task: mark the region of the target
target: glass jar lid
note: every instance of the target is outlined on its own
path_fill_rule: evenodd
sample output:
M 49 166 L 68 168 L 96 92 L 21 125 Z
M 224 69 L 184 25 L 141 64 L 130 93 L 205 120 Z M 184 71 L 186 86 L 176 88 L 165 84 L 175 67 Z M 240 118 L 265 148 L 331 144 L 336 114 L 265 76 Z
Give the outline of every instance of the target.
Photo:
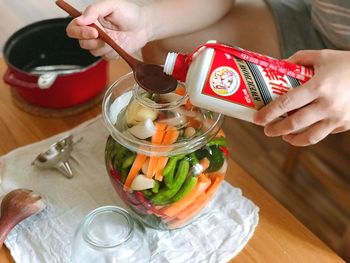
M 122 244 L 128 240 L 131 236 L 134 228 L 134 224 L 133 220 L 130 216 L 127 211 L 121 208 L 112 206 L 104 206 L 106 207 L 101 207 L 91 212 L 86 218 L 84 222 L 82 227 L 83 233 L 83 237 L 85 241 L 92 245 L 97 247 L 108 248 L 114 247 Z
M 173 155 L 182 154 L 194 151 L 202 147 L 212 138 L 218 133 L 223 121 L 223 115 L 193 106 L 189 99 L 184 85 L 180 84 L 174 92 L 165 94 L 152 94 L 142 89 L 135 83 L 132 73 L 129 73 L 113 83 L 106 93 L 103 103 L 103 117 L 107 127 L 112 137 L 122 145 L 136 152 L 147 155 L 160 156 L 164 155 L 168 156 Z

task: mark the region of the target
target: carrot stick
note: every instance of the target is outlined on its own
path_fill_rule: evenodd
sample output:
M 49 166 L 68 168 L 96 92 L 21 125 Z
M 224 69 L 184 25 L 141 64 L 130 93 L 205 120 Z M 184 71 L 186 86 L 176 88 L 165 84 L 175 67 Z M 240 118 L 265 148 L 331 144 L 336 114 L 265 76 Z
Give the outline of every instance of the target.
M 168 226 L 169 229 L 174 229 L 183 226 L 188 223 L 189 223 L 191 219 L 201 211 L 210 200 L 211 199 L 206 198 L 206 196 L 204 193 L 197 198 L 197 199 L 199 204 L 195 206 L 191 207 L 191 211 L 186 211 L 188 212 L 184 215 L 186 216 L 181 216 L 181 220 L 178 216 L 175 220 L 169 222 L 167 226 Z
M 188 99 L 185 104 L 185 109 L 189 111 L 190 110 L 191 110 L 193 106 L 190 101 L 190 99 Z
M 152 178 L 154 176 L 155 172 L 158 159 L 158 157 L 156 156 L 151 156 L 149 162 L 147 171 L 147 175 L 145 175 L 149 178 Z
M 172 130 L 176 130 L 178 129 L 174 126 L 168 124 L 166 128 L 167 131 Z
M 129 172 L 125 182 L 124 185 L 124 190 L 126 190 L 129 188 L 130 188 L 132 182 L 142 167 L 147 158 L 147 156 L 142 154 L 137 154 L 137 155 Z
M 177 219 L 174 219 L 167 224 L 169 225 L 167 225 L 169 229 L 174 229 L 182 226 L 190 222 L 190 220 L 198 214 L 209 202 L 212 198 L 212 197 L 218 189 L 224 179 L 224 173 L 211 173 L 210 176 L 211 183 L 209 187 L 203 192 L 189 205 L 184 209 L 175 215 Z
M 201 126 L 201 122 L 198 120 L 192 117 L 187 117 L 187 122 L 188 120 L 189 126 L 190 126 L 196 129 L 197 129 Z
M 211 199 L 214 194 L 219 187 L 225 176 L 221 175 L 214 175 L 210 177 L 211 179 L 211 184 L 202 195 L 197 198 L 193 203 L 184 210 L 175 216 L 180 220 L 185 219 L 189 219 L 196 215 Z
M 161 144 L 164 138 L 166 129 L 167 129 L 167 124 L 163 123 L 157 123 L 159 122 L 155 123 L 155 130 L 156 130 L 154 134 L 151 139 L 151 142 L 154 144 Z
M 162 157 L 159 157 L 157 163 L 155 171 L 155 179 L 159 181 L 162 181 L 163 177 L 163 171 L 167 163 L 169 158 L 164 156 L 160 156 Z
M 166 131 L 167 125 L 162 123 L 155 123 L 155 125 L 156 131 L 151 140 L 152 144 L 161 144 L 164 138 Z M 158 157 L 154 156 L 151 156 L 150 158 L 146 176 L 149 178 L 152 178 L 155 173 L 156 169 L 157 161 L 158 161 Z
M 168 126 L 163 140 L 162 143 L 166 145 L 175 143 L 179 135 L 179 131 L 174 127 L 172 126 Z M 155 179 L 159 181 L 162 181 L 163 177 L 162 174 L 165 167 L 168 161 L 168 157 L 162 156 L 163 157 L 158 157 L 158 158 L 155 170 Z
M 178 138 L 180 133 L 176 128 L 172 126 L 168 126 L 168 127 L 163 140 L 162 143 L 162 145 L 170 145 L 176 142 Z M 165 148 L 164 151 L 171 151 L 172 149 L 172 147 L 168 147 L 170 148 Z
M 186 92 L 186 90 L 183 86 L 179 86 L 175 89 L 175 93 L 182 96 L 185 96 Z
M 194 210 L 198 207 L 198 205 L 203 203 L 207 200 L 205 192 L 202 192 L 190 205 L 181 211 L 177 214 L 176 215 L 177 220 L 176 218 L 174 221 L 178 221 L 181 220 L 185 221 L 191 218 L 191 214 L 192 215 Z
M 168 145 L 166 144 L 171 144 L 175 143 L 179 135 L 179 131 L 175 128 L 173 129 L 168 127 L 167 131 L 166 132 L 163 140 L 162 143 L 163 144 Z
M 209 199 L 212 197 L 219 187 L 221 183 L 224 179 L 224 174 L 214 173 L 213 172 L 210 176 L 210 178 L 212 181 L 213 182 L 210 187 L 206 190 L 206 194 Z
M 186 207 L 190 205 L 193 201 L 197 199 L 197 197 L 207 189 L 211 183 L 211 180 L 204 175 L 205 174 L 200 174 L 196 185 L 191 192 L 188 193 L 188 194 L 178 201 L 162 209 L 162 212 L 168 216 L 171 217 L 175 216 L 178 213 L 183 210 L 186 210 Z
M 222 137 L 226 138 L 226 136 L 223 130 L 224 129 L 220 129 L 216 135 L 215 137 Z
M 205 157 L 199 161 L 199 163 L 201 166 L 200 168 L 202 172 L 206 170 L 210 165 L 210 160 L 209 162 L 208 158 Z

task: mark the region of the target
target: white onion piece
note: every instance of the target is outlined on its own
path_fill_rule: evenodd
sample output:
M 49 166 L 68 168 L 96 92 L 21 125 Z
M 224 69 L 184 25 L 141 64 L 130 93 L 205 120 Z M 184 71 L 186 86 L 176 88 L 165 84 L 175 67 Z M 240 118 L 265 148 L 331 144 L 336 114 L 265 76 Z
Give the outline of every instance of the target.
M 137 191 L 139 191 L 149 189 L 154 187 L 155 183 L 156 182 L 152 179 L 147 177 L 143 174 L 138 174 L 134 179 L 131 185 L 131 189 Z
M 155 134 L 156 130 L 155 125 L 154 127 L 153 121 L 149 118 L 145 120 L 145 121 L 133 126 L 127 130 L 131 133 L 131 134 L 140 139 L 146 139 L 153 136 Z

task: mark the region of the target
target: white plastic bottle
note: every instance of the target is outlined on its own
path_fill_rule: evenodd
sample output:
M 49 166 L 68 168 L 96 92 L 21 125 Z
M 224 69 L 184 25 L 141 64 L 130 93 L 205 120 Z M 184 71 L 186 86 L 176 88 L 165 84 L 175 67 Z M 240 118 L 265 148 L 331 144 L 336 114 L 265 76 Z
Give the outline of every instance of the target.
M 164 64 L 164 72 L 173 76 L 180 81 L 185 83 L 192 104 L 204 108 L 230 116 L 252 122 L 254 114 L 262 107 L 277 97 L 304 83 L 312 77 L 313 73 L 311 69 L 301 66 L 278 60 L 252 52 L 235 47 L 228 46 L 214 41 L 211 41 L 199 47 L 191 54 L 169 53 Z

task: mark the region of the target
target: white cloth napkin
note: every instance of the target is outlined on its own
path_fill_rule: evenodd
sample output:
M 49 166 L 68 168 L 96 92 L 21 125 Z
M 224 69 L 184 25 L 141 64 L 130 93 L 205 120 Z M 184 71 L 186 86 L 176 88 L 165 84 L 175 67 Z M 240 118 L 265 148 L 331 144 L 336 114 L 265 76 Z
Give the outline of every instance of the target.
M 3 195 L 16 188 L 26 188 L 31 189 L 43 196 L 47 204 L 47 208 L 42 212 L 25 220 L 14 228 L 9 235 L 5 243 L 10 250 L 15 261 L 19 263 L 64 263 L 69 262 L 70 248 L 75 230 L 80 222 L 87 213 L 96 208 L 105 205 L 117 205 L 128 209 L 115 192 L 109 180 L 104 164 L 104 148 L 108 133 L 100 116 L 66 132 L 55 136 L 43 141 L 17 149 L 0 158 L 0 162 L 3 166 L 2 173 L 2 183 L 0 187 L 0 194 Z M 198 217 L 195 222 L 182 229 L 170 231 L 158 231 L 147 227 L 147 233 L 152 255 L 151 263 L 210 262 L 227 262 L 241 251 L 252 235 L 258 223 L 258 213 L 259 209 L 254 203 L 243 196 L 241 190 L 224 182 L 212 201 Z M 83 136 L 83 141 L 75 145 L 70 162 L 74 175 L 73 179 L 68 179 L 55 170 L 41 170 L 30 165 L 38 153 L 48 148 L 50 145 L 68 134 L 72 134 L 76 140 Z

